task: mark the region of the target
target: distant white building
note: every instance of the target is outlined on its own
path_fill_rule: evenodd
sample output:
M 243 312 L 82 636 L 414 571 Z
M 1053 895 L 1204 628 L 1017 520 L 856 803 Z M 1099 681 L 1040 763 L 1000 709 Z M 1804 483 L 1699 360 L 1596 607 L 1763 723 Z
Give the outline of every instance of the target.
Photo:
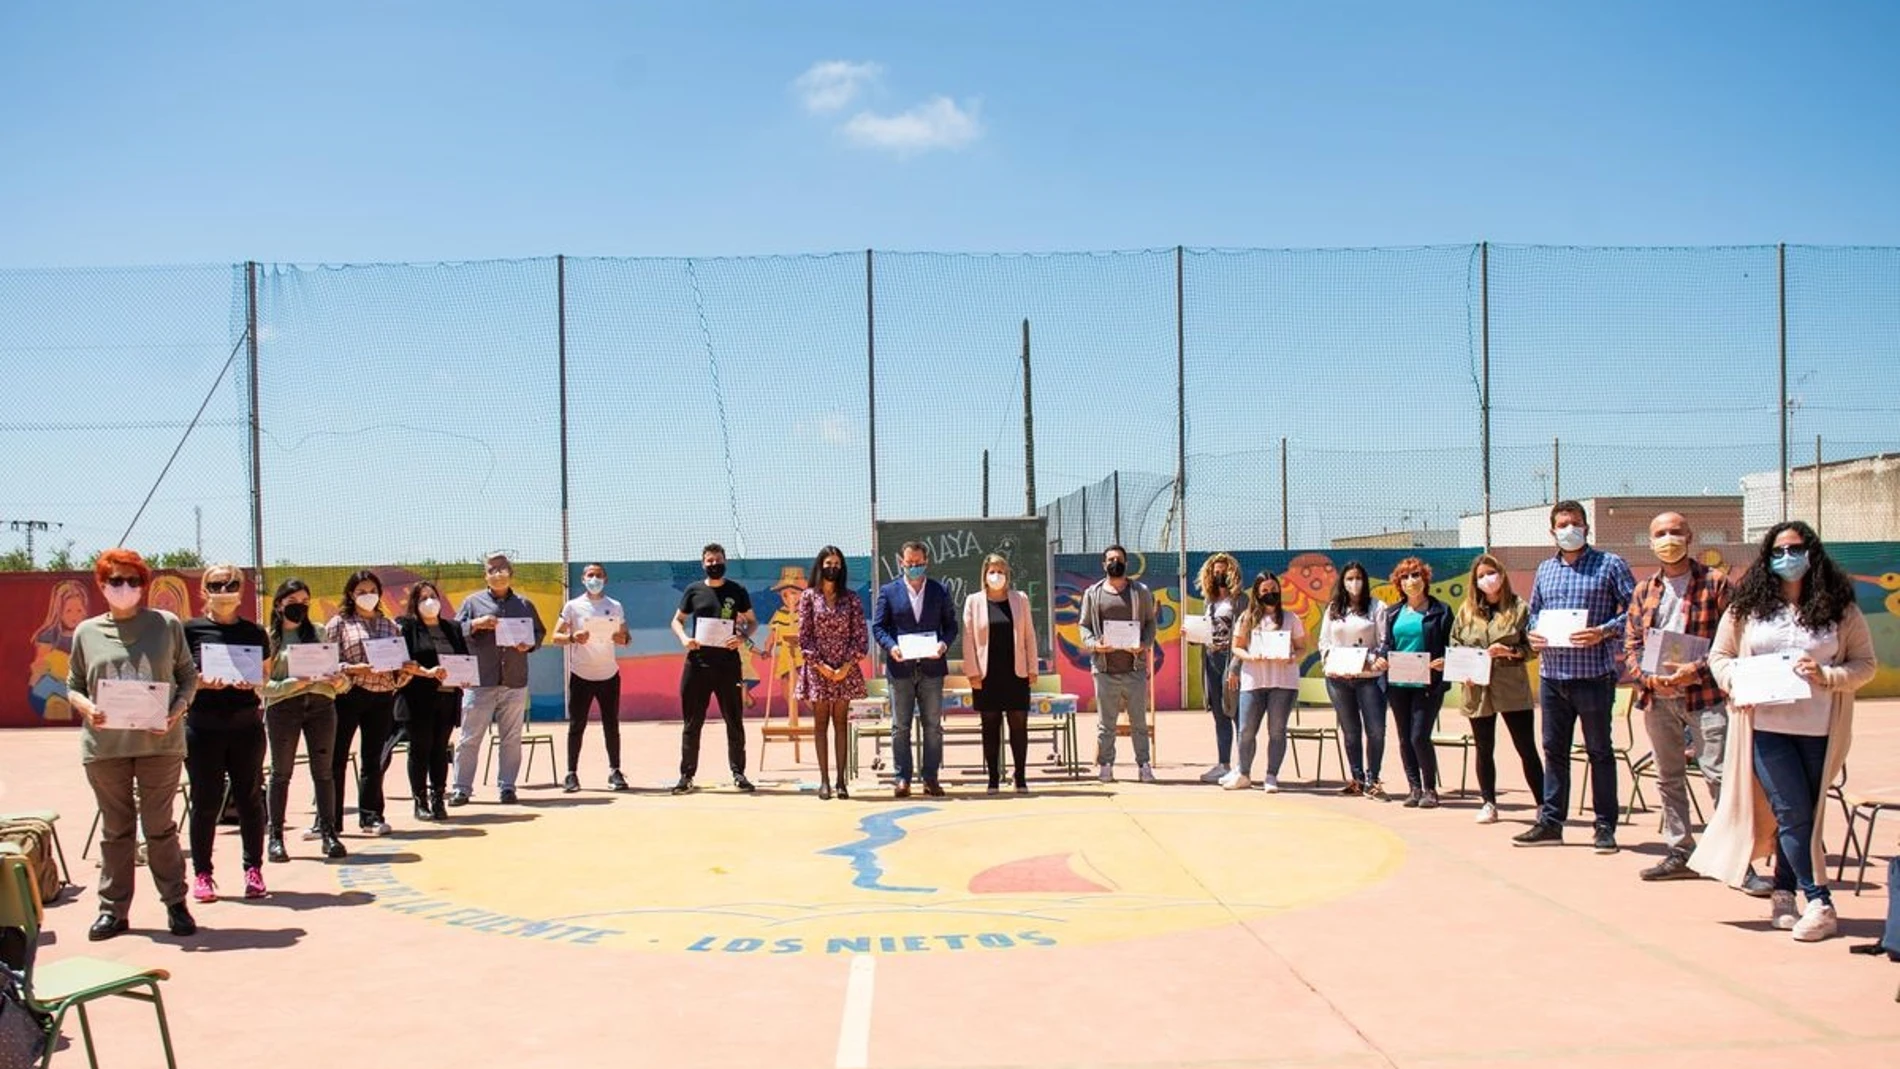
M 1825 539 L 1836 541 L 1882 541 L 1892 539 L 1900 528 L 1900 455 L 1882 454 L 1797 467 L 1789 472 L 1787 517 L 1809 521 Z M 1742 477 L 1744 538 L 1754 542 L 1782 518 L 1780 479 L 1778 471 L 1751 473 Z
M 1591 528 L 1593 544 L 1619 550 L 1648 546 L 1648 524 L 1659 512 L 1680 512 L 1695 530 L 1699 543 L 1724 545 L 1741 537 L 1744 497 L 1729 495 L 1660 496 L 1622 496 L 1595 497 L 1580 499 Z M 1491 547 L 1550 546 L 1551 540 L 1549 519 L 1550 503 L 1491 512 Z M 1459 523 L 1459 546 L 1476 548 L 1485 546 L 1483 513 L 1461 516 Z

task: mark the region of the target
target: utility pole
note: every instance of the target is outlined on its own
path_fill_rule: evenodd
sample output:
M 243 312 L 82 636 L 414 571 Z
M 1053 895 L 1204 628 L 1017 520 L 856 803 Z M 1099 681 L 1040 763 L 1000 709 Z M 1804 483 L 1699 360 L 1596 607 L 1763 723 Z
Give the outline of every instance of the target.
M 195 547 L 200 562 L 204 562 L 204 555 L 202 535 L 202 507 L 194 505 Z
M 36 567 L 35 548 L 35 532 L 49 532 L 55 529 L 63 528 L 63 524 L 53 521 L 22 519 L 6 521 L 10 530 L 25 532 L 25 546 L 29 567 Z

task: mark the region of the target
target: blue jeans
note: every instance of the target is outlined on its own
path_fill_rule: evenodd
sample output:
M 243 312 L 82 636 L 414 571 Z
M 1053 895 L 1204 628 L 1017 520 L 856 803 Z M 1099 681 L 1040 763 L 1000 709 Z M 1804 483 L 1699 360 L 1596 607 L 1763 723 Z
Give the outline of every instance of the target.
M 1825 761 L 1828 739 L 1824 736 L 1803 736 L 1758 730 L 1754 732 L 1753 763 L 1775 818 L 1777 833 L 1775 889 L 1792 891 L 1798 886 L 1809 902 L 1831 902 L 1830 889 L 1817 881 L 1825 876 L 1813 870 L 1811 843 L 1815 813 L 1825 786 Z
M 1257 752 L 1257 736 L 1263 720 L 1267 723 L 1269 736 L 1267 770 L 1268 777 L 1277 777 L 1287 749 L 1290 717 L 1299 692 L 1291 688 L 1262 688 L 1240 692 L 1239 698 L 1239 750 L 1237 770 L 1251 777 L 1254 760 Z
M 896 780 L 907 785 L 913 776 L 912 726 L 914 718 L 921 717 L 923 738 L 923 781 L 929 785 L 937 782 L 943 754 L 942 706 L 944 677 L 907 676 L 888 679 L 892 708 L 892 732 Z
M 1591 779 L 1595 829 L 1614 830 L 1619 816 L 1616 769 L 1612 738 L 1612 716 L 1615 686 L 1614 675 L 1583 679 L 1542 679 L 1540 696 L 1543 716 L 1544 790 L 1538 821 L 1560 826 L 1565 822 L 1569 795 L 1572 745 L 1577 725 L 1581 724 Z
M 1360 678 L 1328 678 L 1326 684 L 1329 697 L 1336 713 L 1337 722 L 1353 781 L 1363 785 L 1380 782 L 1386 734 L 1385 722 L 1385 698 L 1379 677 Z
M 1218 764 L 1230 766 L 1235 728 L 1235 712 L 1226 709 L 1225 674 L 1232 657 L 1231 652 L 1204 649 L 1202 655 L 1203 688 L 1207 707 L 1214 719 L 1217 746 Z
M 1438 786 L 1438 770 L 1435 749 L 1430 739 L 1443 702 L 1444 690 L 1438 687 L 1395 686 L 1387 688 L 1387 698 L 1399 736 L 1401 760 L 1409 788 L 1413 790 L 1436 791 Z

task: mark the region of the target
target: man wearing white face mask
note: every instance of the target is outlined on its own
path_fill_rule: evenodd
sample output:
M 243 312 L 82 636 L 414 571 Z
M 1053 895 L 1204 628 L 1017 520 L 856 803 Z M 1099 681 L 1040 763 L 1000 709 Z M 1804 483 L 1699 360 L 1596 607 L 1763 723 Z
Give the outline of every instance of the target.
M 582 569 L 583 594 L 570 600 L 561 610 L 553 637 L 554 645 L 567 646 L 568 700 L 567 773 L 562 790 L 569 793 L 580 790 L 577 767 L 591 708 L 598 704 L 610 772 L 608 779 L 609 789 L 622 792 L 630 788 L 622 772 L 618 715 L 620 677 L 615 647 L 630 642 L 624 609 L 618 601 L 604 594 L 607 576 L 603 565 L 594 562 Z
M 1519 846 L 1561 844 L 1569 794 L 1572 742 L 1580 722 L 1589 762 L 1594 816 L 1594 850 L 1601 855 L 1618 852 L 1615 831 L 1619 809 L 1611 727 L 1617 673 L 1616 646 L 1624 631 L 1626 611 L 1635 586 L 1633 575 L 1622 557 L 1588 545 L 1588 519 L 1579 501 L 1559 501 L 1551 511 L 1551 529 L 1558 553 L 1538 566 L 1530 602 L 1531 647 L 1539 651 L 1545 761 L 1544 794 L 1536 825 L 1512 839 Z M 1552 611 L 1583 612 L 1583 627 L 1568 630 L 1561 645 L 1551 645 L 1542 626 L 1542 613 Z

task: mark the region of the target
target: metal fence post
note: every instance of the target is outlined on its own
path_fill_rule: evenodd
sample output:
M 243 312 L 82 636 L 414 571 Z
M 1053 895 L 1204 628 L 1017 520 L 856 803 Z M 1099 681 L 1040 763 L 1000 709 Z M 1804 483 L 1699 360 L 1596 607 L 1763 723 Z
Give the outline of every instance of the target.
M 250 451 L 250 482 L 253 565 L 255 577 L 258 619 L 265 618 L 263 608 L 266 578 L 263 539 L 259 405 L 260 389 L 258 329 L 257 264 L 254 260 L 245 263 L 246 281 L 246 337 L 248 364 L 248 424 Z

